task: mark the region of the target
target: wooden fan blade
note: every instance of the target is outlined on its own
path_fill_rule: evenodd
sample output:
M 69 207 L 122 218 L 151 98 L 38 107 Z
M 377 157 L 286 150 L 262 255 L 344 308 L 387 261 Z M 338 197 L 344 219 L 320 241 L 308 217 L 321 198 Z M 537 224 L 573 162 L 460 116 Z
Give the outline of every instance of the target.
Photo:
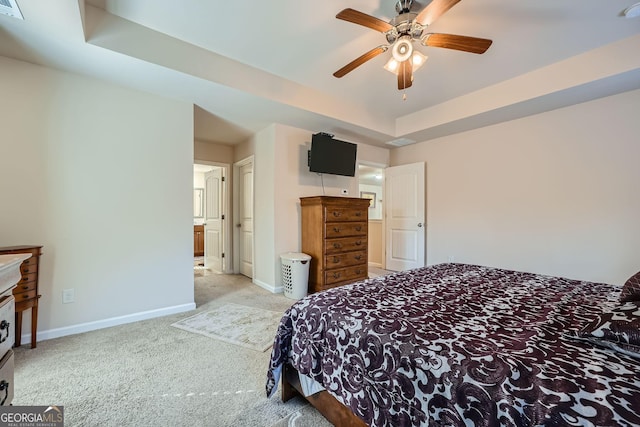
M 390 30 L 394 28 L 392 25 L 375 17 L 353 9 L 348 8 L 343 10 L 336 15 L 336 18 L 340 19 L 370 28 L 383 33 Z
M 433 47 L 437 47 L 458 50 L 472 53 L 481 54 L 485 52 L 492 44 L 492 40 L 480 38 L 458 35 L 434 33 L 428 33 L 422 39 L 422 43 L 426 46 Z
M 412 60 L 408 59 L 399 64 L 398 77 L 398 89 L 402 90 L 412 86 Z
M 332 74 L 339 79 L 359 66 L 379 55 L 387 50 L 389 46 L 379 46 L 367 52 Z
M 424 25 L 430 25 L 442 15 L 459 2 L 461 0 L 433 0 L 430 4 L 425 7 L 416 17 L 415 19 L 419 24 Z

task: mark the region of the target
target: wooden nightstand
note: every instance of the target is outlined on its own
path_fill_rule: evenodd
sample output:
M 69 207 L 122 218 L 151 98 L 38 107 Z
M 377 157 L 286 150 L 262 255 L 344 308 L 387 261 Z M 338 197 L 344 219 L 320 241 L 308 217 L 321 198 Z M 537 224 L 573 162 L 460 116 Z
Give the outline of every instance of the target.
M 36 348 L 37 340 L 38 301 L 41 296 L 38 289 L 39 267 L 39 261 L 42 246 L 20 245 L 22 246 L 0 247 L 0 254 L 31 254 L 31 257 L 24 261 L 20 266 L 21 278 L 13 290 L 13 295 L 15 299 L 15 347 L 21 346 L 22 315 L 25 310 L 31 308 L 31 348 Z

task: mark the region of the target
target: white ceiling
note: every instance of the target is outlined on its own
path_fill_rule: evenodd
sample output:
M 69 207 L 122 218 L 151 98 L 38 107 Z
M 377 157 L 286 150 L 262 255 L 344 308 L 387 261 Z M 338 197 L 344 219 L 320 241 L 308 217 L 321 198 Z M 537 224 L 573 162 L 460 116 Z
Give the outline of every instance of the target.
M 494 43 L 484 55 L 421 46 L 417 48 L 430 58 L 415 74 L 413 86 L 406 90 L 406 101 L 397 89 L 395 76 L 382 68 L 390 51 L 368 62 L 339 80 L 331 73 L 367 51 L 386 42 L 379 32 L 334 18 L 346 6 L 388 21 L 396 15 L 394 0 L 257 1 L 185 0 L 17 0 L 25 21 L 0 15 L 0 55 L 90 76 L 195 104 L 195 131 L 196 138 L 234 145 L 274 122 L 314 131 L 324 131 L 350 141 L 379 145 L 402 137 L 419 141 L 504 121 L 640 87 L 640 18 L 625 18 L 621 12 L 636 0 L 463 0 L 433 23 L 428 31 L 467 35 L 492 39 Z

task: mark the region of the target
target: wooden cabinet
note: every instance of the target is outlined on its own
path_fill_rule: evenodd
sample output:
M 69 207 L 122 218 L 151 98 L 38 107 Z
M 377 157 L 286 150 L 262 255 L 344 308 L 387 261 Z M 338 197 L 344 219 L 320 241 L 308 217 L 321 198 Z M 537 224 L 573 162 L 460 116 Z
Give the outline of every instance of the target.
M 21 346 L 22 315 L 24 310 L 31 309 L 31 348 L 36 348 L 37 340 L 38 301 L 41 296 L 38 289 L 39 267 L 39 262 L 42 246 L 32 246 L 25 245 L 21 246 L 0 247 L 0 255 L 5 254 L 31 254 L 31 257 L 24 261 L 20 267 L 21 279 L 13 290 L 13 295 L 15 299 L 15 346 Z
M 194 225 L 194 256 L 204 256 L 204 225 Z
M 301 197 L 302 225 L 302 252 L 312 256 L 309 274 L 309 293 L 315 292 L 350 283 L 367 278 L 368 264 L 368 210 L 370 201 L 366 199 L 324 196 Z
M 15 334 L 11 323 L 15 315 L 15 304 L 14 291 L 16 284 L 20 281 L 21 277 L 20 267 L 31 255 L 27 253 L 11 253 L 7 254 L 0 254 L 0 405 L 5 406 L 11 405 L 14 394 L 14 353 L 12 349 L 15 341 Z

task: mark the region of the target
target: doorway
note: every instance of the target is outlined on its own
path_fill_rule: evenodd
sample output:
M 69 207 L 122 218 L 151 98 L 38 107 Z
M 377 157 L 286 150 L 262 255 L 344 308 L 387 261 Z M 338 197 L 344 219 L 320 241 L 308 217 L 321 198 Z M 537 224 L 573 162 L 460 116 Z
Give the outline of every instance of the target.
M 383 166 L 363 164 L 358 164 L 358 175 L 359 197 L 364 198 L 368 198 L 371 200 L 368 214 L 368 254 L 370 275 L 378 273 L 380 269 L 385 269 L 385 244 L 384 221 L 384 176 L 385 170 Z
M 229 205 L 226 176 L 228 175 L 229 165 L 209 162 L 194 163 L 194 267 L 201 267 L 214 273 L 225 273 L 229 271 L 230 260 L 226 254 L 230 254 L 230 243 L 229 216 L 227 212 Z M 200 243 L 196 240 L 200 238 Z

